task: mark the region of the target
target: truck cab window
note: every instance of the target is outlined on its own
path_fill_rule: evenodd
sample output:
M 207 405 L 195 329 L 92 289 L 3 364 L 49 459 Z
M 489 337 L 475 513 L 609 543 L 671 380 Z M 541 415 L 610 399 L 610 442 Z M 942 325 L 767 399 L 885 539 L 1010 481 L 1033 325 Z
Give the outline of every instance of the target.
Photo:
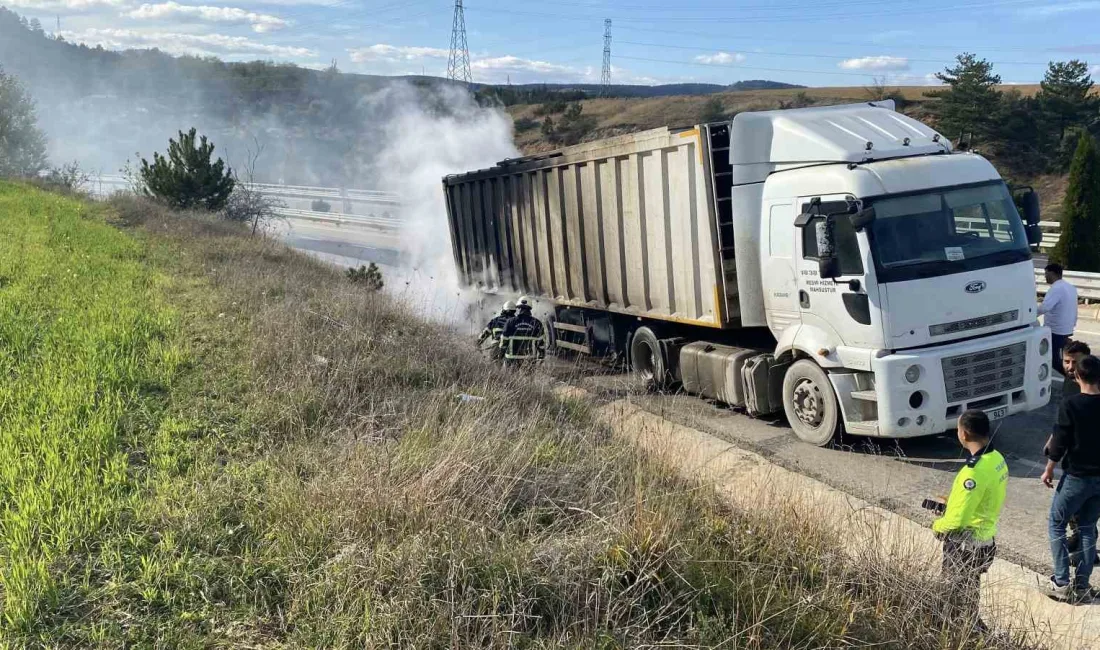
M 864 269 L 859 249 L 856 233 L 849 219 L 843 215 L 834 219 L 835 229 L 834 233 L 838 259 L 842 275 L 864 275 Z M 818 254 L 816 234 L 816 224 L 825 220 L 825 217 L 814 217 L 802 230 L 803 259 L 815 260 L 819 258 Z

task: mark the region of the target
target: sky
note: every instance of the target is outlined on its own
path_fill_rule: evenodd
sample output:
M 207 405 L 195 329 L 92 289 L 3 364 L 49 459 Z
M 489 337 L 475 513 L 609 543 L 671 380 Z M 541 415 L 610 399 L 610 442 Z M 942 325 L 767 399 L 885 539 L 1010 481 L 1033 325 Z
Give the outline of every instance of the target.
M 970 51 L 993 62 L 1004 83 L 1037 83 L 1050 60 L 1089 60 L 1094 77 L 1100 78 L 1100 0 L 744 0 L 540 0 L 465 0 L 465 19 L 473 80 L 481 83 L 600 82 L 605 18 L 612 21 L 612 82 L 636 84 L 695 82 L 730 84 L 740 80 L 763 79 L 813 86 L 865 86 L 879 79 L 893 85 L 928 85 L 959 52 Z M 212 55 L 227 60 L 272 60 L 323 69 L 335 60 L 340 71 L 383 75 L 422 74 L 445 76 L 455 11 L 454 0 L 66 0 L 0 0 L 12 10 L 40 20 L 46 30 L 73 41 L 115 49 L 156 47 L 174 54 Z

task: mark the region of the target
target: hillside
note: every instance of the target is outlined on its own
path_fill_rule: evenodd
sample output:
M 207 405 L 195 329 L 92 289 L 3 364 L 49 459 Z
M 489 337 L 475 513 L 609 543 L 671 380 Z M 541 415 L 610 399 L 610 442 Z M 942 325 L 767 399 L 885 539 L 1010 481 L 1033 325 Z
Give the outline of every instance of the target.
M 0 488 L 6 496 L 0 533 L 4 614 L 0 619 L 0 645 L 7 647 L 251 647 L 554 648 L 715 647 L 735 639 L 741 648 L 871 646 L 892 648 L 1023 647 L 997 636 L 982 637 L 949 619 L 940 583 L 845 559 L 842 540 L 792 516 L 758 516 L 725 507 L 715 493 L 687 482 L 596 422 L 587 402 L 558 396 L 548 380 L 507 373 L 480 356 L 471 342 L 449 328 L 425 322 L 402 303 L 351 282 L 338 270 L 200 214 L 177 214 L 128 197 L 97 206 L 0 181 L 0 320 L 7 351 L 0 360 L 10 380 L 0 385 Z

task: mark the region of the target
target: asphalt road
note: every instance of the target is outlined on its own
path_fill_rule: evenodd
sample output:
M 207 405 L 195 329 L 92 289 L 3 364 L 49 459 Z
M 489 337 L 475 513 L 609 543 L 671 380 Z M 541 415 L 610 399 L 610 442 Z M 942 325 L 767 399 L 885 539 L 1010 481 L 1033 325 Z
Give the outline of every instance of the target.
M 782 418 L 754 419 L 727 407 L 685 394 L 655 394 L 644 391 L 635 380 L 602 364 L 584 359 L 553 359 L 544 366 L 555 377 L 582 386 L 606 399 L 627 398 L 649 411 L 738 444 L 789 468 L 921 522 L 930 523 L 934 516 L 919 507 L 925 497 L 946 496 L 965 455 L 953 435 L 897 441 L 856 437 L 848 437 L 825 449 L 799 442 Z M 1000 422 L 995 431 L 995 445 L 1006 456 L 1010 469 L 1009 495 L 1001 521 L 998 544 L 1005 556 L 1044 574 L 1050 571 L 1050 558 L 1045 525 L 1052 492 L 1038 481 L 1044 465 L 1042 449 L 1056 413 L 1053 404 L 1040 411 L 1014 416 Z

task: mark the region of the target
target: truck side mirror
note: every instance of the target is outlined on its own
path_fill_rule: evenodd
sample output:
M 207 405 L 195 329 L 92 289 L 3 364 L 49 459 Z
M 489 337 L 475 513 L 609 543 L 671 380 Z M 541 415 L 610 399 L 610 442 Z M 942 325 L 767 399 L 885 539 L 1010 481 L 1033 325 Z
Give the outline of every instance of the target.
M 1041 220 L 1039 195 L 1034 189 L 1028 188 L 1020 197 L 1020 201 L 1023 211 L 1024 222 L 1029 226 L 1038 226 Z
M 840 276 L 840 269 L 835 246 L 835 221 L 833 216 L 814 222 L 816 232 L 819 272 L 819 277 L 823 279 L 834 279 Z

